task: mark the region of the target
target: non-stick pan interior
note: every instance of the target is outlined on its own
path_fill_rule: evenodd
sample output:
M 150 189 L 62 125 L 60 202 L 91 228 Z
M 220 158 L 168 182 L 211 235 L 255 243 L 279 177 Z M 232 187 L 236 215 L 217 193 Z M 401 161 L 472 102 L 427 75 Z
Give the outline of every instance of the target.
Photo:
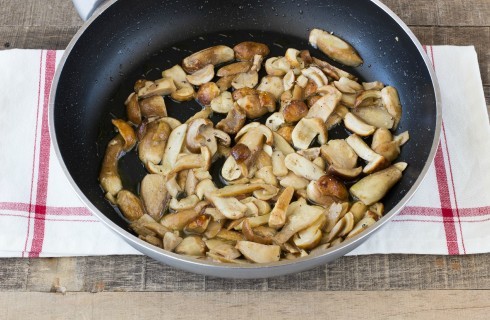
M 287 48 L 309 49 L 312 55 L 331 62 L 319 51 L 309 47 L 307 41 L 309 30 L 319 28 L 331 31 L 349 42 L 359 51 L 365 62 L 362 67 L 348 70 L 366 81 L 378 80 L 397 88 L 403 105 L 403 116 L 398 132 L 410 130 L 410 141 L 403 149 L 399 159 L 409 164 L 402 181 L 393 188 L 384 200 L 387 211 L 394 207 L 407 193 L 419 175 L 429 156 L 436 129 L 436 101 L 433 85 L 425 63 L 411 39 L 395 21 L 375 4 L 365 0 L 283 1 L 253 1 L 249 3 L 234 0 L 220 1 L 165 1 L 149 0 L 141 1 L 119 0 L 92 22 L 75 44 L 63 67 L 55 97 L 54 122 L 56 137 L 62 158 L 71 176 L 87 198 L 104 214 L 121 227 L 128 230 L 127 224 L 105 199 L 97 179 L 106 144 L 115 134 L 109 119 L 125 117 L 124 101 L 132 90 L 133 83 L 140 78 L 156 79 L 161 77 L 161 71 L 174 65 L 193 52 L 217 44 L 233 45 L 248 40 L 267 43 L 271 50 L 271 56 L 283 55 Z M 145 172 L 134 152 L 121 160 L 120 167 L 126 188 L 135 191 Z M 178 104 L 167 101 L 167 108 L 171 116 L 184 120 L 200 108 L 196 102 Z M 345 132 L 337 130 L 330 137 L 346 136 Z

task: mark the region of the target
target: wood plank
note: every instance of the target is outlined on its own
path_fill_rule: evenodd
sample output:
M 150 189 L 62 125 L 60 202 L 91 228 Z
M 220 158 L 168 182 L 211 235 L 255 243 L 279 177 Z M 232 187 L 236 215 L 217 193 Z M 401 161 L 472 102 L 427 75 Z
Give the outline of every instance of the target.
M 459 45 L 463 46 L 470 45 L 474 45 L 477 53 L 483 85 L 490 85 L 490 27 L 461 27 L 457 28 L 445 27 L 411 27 L 411 29 L 417 37 L 421 43 L 435 45 Z
M 224 292 L 213 294 L 189 292 L 169 293 L 70 293 L 65 295 L 44 293 L 0 293 L 1 319 L 159 319 L 215 319 L 230 315 L 235 319 L 357 319 L 361 317 L 366 320 L 377 319 L 487 319 L 490 311 L 490 291 L 467 290 L 463 291 L 445 291 L 433 290 L 429 291 L 317 292 L 300 293 L 294 292 L 283 293 L 275 292 L 239 292 L 228 293 Z
M 61 291 L 74 292 L 99 292 L 136 291 L 158 292 L 167 291 L 175 292 L 268 291 L 357 291 L 442 289 L 448 290 L 465 289 L 479 289 L 490 290 L 490 254 L 460 256 L 398 255 L 376 255 L 343 257 L 331 263 L 306 272 L 281 277 L 266 279 L 242 280 L 220 279 L 198 275 L 175 269 L 157 262 L 148 257 L 136 256 L 116 256 L 28 259 L 2 259 L 0 270 L 0 291 L 22 291 L 45 292 Z
M 0 291 L 25 291 L 27 286 L 27 282 L 29 266 L 29 259 L 9 258 L 4 259 L 0 259 Z

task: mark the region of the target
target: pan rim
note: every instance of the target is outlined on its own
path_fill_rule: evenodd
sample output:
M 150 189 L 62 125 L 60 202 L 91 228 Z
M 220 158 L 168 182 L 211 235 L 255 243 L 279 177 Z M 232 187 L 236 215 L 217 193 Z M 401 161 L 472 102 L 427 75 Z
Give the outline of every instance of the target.
M 404 197 L 381 219 L 368 229 L 360 234 L 316 256 L 309 256 L 289 261 L 281 261 L 273 263 L 263 264 L 237 265 L 217 263 L 198 259 L 177 254 L 163 250 L 147 243 L 120 227 L 97 209 L 78 186 L 68 170 L 63 160 L 55 132 L 54 116 L 55 104 L 55 99 L 59 82 L 62 73 L 67 59 L 79 39 L 94 21 L 106 10 L 118 0 L 110 0 L 105 3 L 93 13 L 77 32 L 68 45 L 58 65 L 52 84 L 50 93 L 48 118 L 50 134 L 56 156 L 63 172 L 76 194 L 83 203 L 104 225 L 114 232 L 135 249 L 159 261 L 174 267 L 201 274 L 229 278 L 262 278 L 283 275 L 303 271 L 329 262 L 355 249 L 395 216 L 413 196 L 425 178 L 435 155 L 439 141 L 442 119 L 440 89 L 436 74 L 428 56 L 419 41 L 407 25 L 390 9 L 378 0 L 369 0 L 382 10 L 396 22 L 410 38 L 424 61 L 430 76 L 435 96 L 436 112 L 436 122 L 432 144 L 427 160 L 419 175 Z

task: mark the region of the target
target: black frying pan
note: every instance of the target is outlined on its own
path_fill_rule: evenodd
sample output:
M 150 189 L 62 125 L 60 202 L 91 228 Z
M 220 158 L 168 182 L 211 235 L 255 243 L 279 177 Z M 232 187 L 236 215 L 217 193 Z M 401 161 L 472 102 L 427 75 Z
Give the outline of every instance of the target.
M 68 178 L 83 201 L 99 218 L 137 249 L 163 262 L 190 271 L 224 277 L 266 277 L 304 270 L 329 261 L 346 253 L 364 241 L 375 230 L 401 209 L 413 193 L 427 170 L 437 144 L 440 124 L 437 83 L 420 45 L 408 28 L 388 9 L 376 1 L 359 0 L 259 1 L 244 2 L 240 0 L 214 1 L 191 0 L 177 1 L 147 0 L 143 1 L 119 0 L 106 5 L 82 29 L 68 47 L 55 78 L 51 99 L 50 123 L 54 145 Z M 166 252 L 137 239 L 129 229 L 128 225 L 105 199 L 97 179 L 106 144 L 115 134 L 110 121 L 112 117 L 125 118 L 124 102 L 138 78 L 156 79 L 161 77 L 161 71 L 174 65 L 193 52 L 218 44 L 233 46 L 242 41 L 251 40 L 269 44 L 272 56 L 283 55 L 286 48 L 309 49 L 313 56 L 328 60 L 321 52 L 308 46 L 307 40 L 310 29 L 315 27 L 331 31 L 350 43 L 359 51 L 365 62 L 362 66 L 348 71 L 367 81 L 379 80 L 398 89 L 403 108 L 403 117 L 397 132 L 409 130 L 411 139 L 403 148 L 399 159 L 409 164 L 402 179 L 384 199 L 387 215 L 367 232 L 332 249 L 324 255 L 262 266 L 241 267 L 209 263 Z M 119 162 L 125 188 L 134 191 L 146 172 L 133 152 Z M 168 115 L 184 120 L 201 108 L 194 102 L 178 104 L 167 101 Z M 348 136 L 345 131 L 338 130 L 329 134 L 331 138 Z

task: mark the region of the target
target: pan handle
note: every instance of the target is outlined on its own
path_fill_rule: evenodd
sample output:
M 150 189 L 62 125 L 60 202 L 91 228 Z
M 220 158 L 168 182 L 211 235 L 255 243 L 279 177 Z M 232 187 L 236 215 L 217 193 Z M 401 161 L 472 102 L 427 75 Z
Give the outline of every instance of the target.
M 72 0 L 75 7 L 80 16 L 84 21 L 88 20 L 95 10 L 105 2 L 108 0 Z

